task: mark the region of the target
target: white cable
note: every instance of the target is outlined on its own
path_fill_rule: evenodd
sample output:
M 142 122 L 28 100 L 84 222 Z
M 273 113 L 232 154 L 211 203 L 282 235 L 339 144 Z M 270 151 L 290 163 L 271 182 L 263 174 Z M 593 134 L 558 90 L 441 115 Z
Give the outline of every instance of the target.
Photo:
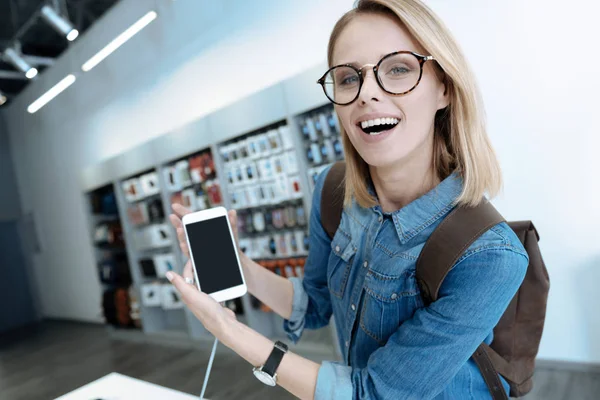
M 203 387 L 200 396 L 200 400 L 204 400 L 204 396 L 206 389 L 211 370 L 217 348 L 218 340 L 216 337 L 215 339 L 212 350 L 204 380 Z

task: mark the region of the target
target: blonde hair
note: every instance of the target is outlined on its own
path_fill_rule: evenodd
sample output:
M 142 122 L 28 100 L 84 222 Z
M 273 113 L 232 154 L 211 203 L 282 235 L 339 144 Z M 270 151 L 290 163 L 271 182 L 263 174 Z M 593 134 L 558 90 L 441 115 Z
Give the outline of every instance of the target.
M 328 46 L 328 63 L 331 68 L 335 44 L 341 33 L 351 20 L 360 15 L 378 13 L 397 18 L 416 40 L 437 62 L 436 73 L 449 91 L 449 106 L 437 112 L 434 124 L 433 166 L 440 179 L 444 179 L 455 171 L 463 178 L 463 189 L 456 202 L 460 205 L 474 206 L 480 203 L 486 194 L 492 198 L 501 190 L 502 182 L 500 167 L 486 131 L 485 113 L 482 98 L 475 78 L 457 42 L 450 31 L 435 13 L 419 0 L 358 0 L 354 8 L 342 16 L 333 29 Z M 345 205 L 351 204 L 353 198 L 363 207 L 371 207 L 378 203 L 368 190 L 369 167 L 354 148 L 340 123 L 342 137 L 346 159 L 346 180 Z

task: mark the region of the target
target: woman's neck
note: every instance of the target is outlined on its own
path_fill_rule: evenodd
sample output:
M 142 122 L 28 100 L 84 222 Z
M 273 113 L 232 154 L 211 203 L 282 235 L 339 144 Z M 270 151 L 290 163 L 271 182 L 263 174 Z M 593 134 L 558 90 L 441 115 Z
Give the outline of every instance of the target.
M 412 160 L 403 160 L 401 163 L 383 167 L 370 167 L 370 173 L 378 198 L 380 204 L 384 212 L 392 212 L 398 210 L 427 193 L 440 183 L 440 180 L 433 168 L 432 158 L 420 156 Z

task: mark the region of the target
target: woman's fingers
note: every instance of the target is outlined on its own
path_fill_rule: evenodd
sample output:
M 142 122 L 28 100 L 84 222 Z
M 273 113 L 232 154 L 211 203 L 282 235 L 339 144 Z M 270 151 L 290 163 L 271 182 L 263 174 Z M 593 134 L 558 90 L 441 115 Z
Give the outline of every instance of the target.
M 190 214 L 192 211 L 177 203 L 173 203 L 172 206 L 172 208 L 176 215 L 180 218 L 187 214 Z
M 228 213 L 229 220 L 233 231 L 236 244 L 238 244 L 238 238 L 237 219 L 237 214 L 236 210 L 229 210 Z

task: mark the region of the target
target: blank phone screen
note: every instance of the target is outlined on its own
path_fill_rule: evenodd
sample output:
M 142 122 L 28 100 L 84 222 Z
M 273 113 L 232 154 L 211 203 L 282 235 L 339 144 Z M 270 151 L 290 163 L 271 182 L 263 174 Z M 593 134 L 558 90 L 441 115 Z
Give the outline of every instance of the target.
M 234 245 L 225 215 L 224 216 L 185 225 L 190 244 L 194 265 L 197 270 L 198 279 L 202 292 L 209 294 L 243 284 L 235 253 Z

